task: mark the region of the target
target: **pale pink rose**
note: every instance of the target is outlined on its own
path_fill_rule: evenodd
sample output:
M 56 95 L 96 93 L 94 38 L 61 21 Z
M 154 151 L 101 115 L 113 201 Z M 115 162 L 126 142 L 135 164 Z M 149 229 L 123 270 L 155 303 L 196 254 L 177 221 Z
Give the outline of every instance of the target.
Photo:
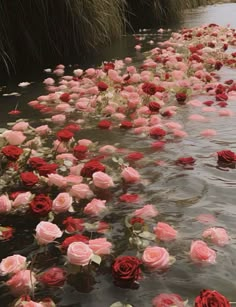
M 49 125 L 42 125 L 37 127 L 36 126 L 35 131 L 36 133 L 42 136 L 47 134 L 52 131 L 51 130 L 48 126 Z
M 55 107 L 55 109 L 56 111 L 61 112 L 66 112 L 70 110 L 71 106 L 67 103 L 61 103 L 59 104 Z
M 135 216 L 140 217 L 144 219 L 148 219 L 154 217 L 158 215 L 158 211 L 152 204 L 148 204 L 144 206 L 143 207 L 143 208 L 135 210 L 134 213 Z
M 103 147 L 99 148 L 99 152 L 103 154 L 114 154 L 112 153 L 116 152 L 117 148 L 115 146 L 109 145 L 104 145 L 106 146 L 101 146 Z
M 192 242 L 190 250 L 190 256 L 192 260 L 193 261 L 197 263 L 201 263 L 214 264 L 216 261 L 216 252 L 212 249 L 209 248 L 205 242 L 200 240 L 192 241 Z
M 74 175 L 70 174 L 70 175 L 64 177 L 65 181 L 66 179 L 67 184 L 68 184 L 72 185 L 81 183 L 83 179 L 83 177 L 81 176 Z
M 113 187 L 114 185 L 112 178 L 108 175 L 103 172 L 99 171 L 94 173 L 93 172 L 92 178 L 93 176 L 93 183 L 95 186 L 99 188 L 106 189 L 110 187 Z
M 82 168 L 83 168 L 84 164 L 83 163 L 70 167 L 70 174 L 72 175 L 79 176 Z M 78 183 L 80 183 L 79 181 Z
M 79 77 L 80 76 L 83 74 L 83 70 L 81 69 L 75 69 L 73 72 L 75 76 Z
M 0 213 L 6 213 L 10 211 L 12 206 L 11 200 L 8 198 L 9 197 L 5 195 L 1 195 L 0 198 Z
M 49 100 L 49 96 L 47 95 L 42 95 L 37 98 L 39 100 L 37 101 L 44 102 Z
M 113 114 L 112 114 L 111 118 L 114 119 L 115 119 L 119 121 L 121 121 L 125 119 L 126 117 L 124 114 L 117 112 Z
M 205 122 L 207 120 L 206 117 L 203 116 L 199 114 L 193 114 L 188 117 L 188 118 L 191 122 L 193 120 L 194 121 Z
M 79 146 L 80 145 L 87 146 L 87 147 L 92 144 L 92 141 L 88 139 L 81 139 L 77 142 Z
M 128 64 L 132 62 L 132 58 L 131 57 L 127 57 L 123 60 L 126 61 L 124 62 Z
M 27 264 L 26 261 L 27 260 L 26 257 L 16 254 L 11 256 L 10 256 L 3 259 L 2 260 L 0 264 L 0 275 L 14 274 L 21 270 L 25 268 Z
M 62 232 L 58 226 L 57 225 L 50 222 L 41 221 L 36 227 L 36 235 L 35 237 L 39 245 L 40 244 L 47 244 L 53 242 L 56 238 L 60 238 L 62 236 Z
M 196 107 L 201 107 L 202 105 L 202 101 L 200 101 L 196 99 L 194 100 L 189 101 L 188 100 L 187 105 L 190 105 Z
M 145 115 L 149 115 L 150 113 L 150 111 L 148 107 L 147 106 L 143 106 L 139 108 L 138 108 L 137 112 L 139 115 L 144 114 Z
M 90 77 L 95 75 L 96 71 L 94 68 L 87 68 L 89 69 L 85 70 L 85 72 L 89 77 L 90 75 Z
M 58 188 L 65 187 L 67 184 L 67 180 L 62 176 L 58 174 L 53 174 L 53 173 L 46 176 L 48 177 L 48 181 L 47 182 L 49 186 L 56 185 L 54 186 L 60 187 Z
M 140 134 L 147 133 L 149 129 L 148 128 L 148 127 L 143 126 L 141 127 L 137 127 L 133 129 L 133 133 L 139 135 Z
M 54 305 L 50 304 L 52 305 L 46 305 L 43 303 L 37 302 L 30 300 L 25 301 L 23 297 L 22 297 L 15 303 L 14 307 L 55 307 L 55 303 Z
M 30 106 L 33 106 L 38 104 L 38 101 L 36 100 L 35 100 L 28 102 L 29 107 Z
M 94 198 L 93 200 L 86 205 L 84 209 L 84 213 L 87 214 L 95 216 L 97 216 L 101 213 L 107 210 L 106 205 L 105 207 L 106 201 L 107 200 L 102 200 Z
M 176 122 L 168 121 L 170 122 L 165 123 L 165 127 L 166 126 L 170 129 L 182 129 L 182 125 Z
M 92 197 L 93 196 L 93 192 L 92 191 L 87 184 L 81 184 L 74 185 L 71 187 L 70 194 L 78 199 L 88 199 Z
M 166 293 L 161 293 L 152 300 L 152 306 L 155 307 L 169 307 L 173 306 L 180 307 L 184 307 L 185 305 L 184 301 L 183 300 L 178 294 Z
M 130 167 L 125 167 L 121 173 L 122 178 L 126 181 L 124 182 L 131 183 L 135 183 L 139 181 L 140 181 L 140 175 L 134 168 Z
M 73 154 L 69 153 L 64 153 L 60 154 L 56 156 L 56 160 L 67 160 L 73 162 L 71 163 L 75 163 L 77 160 L 75 156 Z
M 17 123 L 12 127 L 13 132 L 14 131 L 24 131 L 28 129 L 29 127 L 29 123 L 27 122 L 22 121 Z
M 161 118 L 157 115 L 154 115 L 150 116 L 150 124 L 151 126 L 160 124 L 161 122 Z M 159 127 L 162 128 L 162 127 L 163 126 Z
M 112 106 L 109 105 L 107 106 L 104 108 L 103 107 L 102 113 L 105 114 L 110 114 L 110 115 L 114 113 L 115 113 L 115 108 Z
M 83 266 L 88 265 L 90 261 L 93 256 L 93 252 L 91 248 L 86 244 L 82 242 L 74 242 L 70 244 L 67 250 L 67 256 L 68 262 L 75 265 L 79 265 Z
M 219 116 L 233 116 L 234 114 L 234 112 L 228 109 L 223 109 L 225 110 L 219 110 L 218 112 Z
M 14 200 L 12 204 L 13 207 L 15 208 L 20 207 L 26 205 L 28 205 L 31 201 L 33 197 L 33 194 L 32 193 L 28 191 L 29 192 L 24 192 L 17 195 L 17 196 Z
M 55 124 L 56 124 L 60 125 L 65 123 L 66 117 L 64 114 L 56 114 L 58 115 L 53 115 L 51 118 L 52 122 Z
M 187 137 L 188 135 L 186 132 L 178 129 L 173 129 L 172 131 L 174 136 L 181 137 Z
M 58 76 L 62 76 L 64 73 L 64 69 L 58 69 L 60 68 L 56 69 L 53 71 L 54 74 Z
M 177 235 L 177 231 L 172 227 L 169 224 L 161 222 L 158 222 L 156 227 L 154 227 L 154 231 L 158 239 L 164 241 L 170 241 L 175 240 Z
M 105 238 L 96 238 L 98 239 L 89 240 L 89 247 L 93 250 L 94 254 L 101 256 L 104 255 L 109 255 L 111 252 L 112 244 Z
M 202 235 L 203 238 L 210 238 L 213 243 L 219 246 L 224 246 L 228 244 L 229 244 L 229 237 L 225 229 L 223 228 L 216 227 L 212 227 L 204 231 Z
M 118 72 L 112 69 L 111 68 L 108 72 L 108 77 L 113 81 L 119 83 L 123 81 L 122 77 L 120 76 L 119 76 Z
M 141 117 L 139 117 L 133 121 L 133 123 L 135 127 L 146 126 L 148 123 L 148 119 Z
M 52 207 L 53 212 L 58 213 L 70 211 L 73 211 L 72 204 L 73 200 L 69 193 L 63 192 L 65 193 L 59 193 L 55 199 L 53 200 Z
M 149 246 L 144 250 L 142 258 L 143 263 L 149 268 L 155 270 L 160 270 L 168 268 L 170 264 L 170 257 L 168 251 L 164 248 L 157 246 Z
M 213 129 L 207 129 L 202 131 L 201 130 L 200 135 L 206 137 L 215 136 L 217 134 L 215 130 Z
M 8 130 L 4 132 L 3 131 L 2 135 L 7 141 L 10 145 L 19 145 L 23 143 L 25 141 L 26 137 L 21 131 L 14 131 Z
M 203 107 L 201 110 L 204 112 L 215 112 L 217 109 L 214 107 L 210 107 L 206 106 L 208 107 Z
M 47 85 L 53 85 L 55 82 L 56 81 L 52 78 L 48 78 L 44 79 L 43 83 Z
M 215 216 L 214 216 L 211 214 L 201 214 L 197 216 L 196 219 L 198 221 L 204 224 L 207 223 L 205 224 L 210 223 L 214 223 L 216 220 Z
M 11 277 L 6 283 L 6 285 L 10 287 L 10 290 L 13 295 L 16 296 L 24 295 L 29 293 L 34 287 L 36 283 L 36 280 L 35 275 L 32 271 L 28 270 L 21 270 Z

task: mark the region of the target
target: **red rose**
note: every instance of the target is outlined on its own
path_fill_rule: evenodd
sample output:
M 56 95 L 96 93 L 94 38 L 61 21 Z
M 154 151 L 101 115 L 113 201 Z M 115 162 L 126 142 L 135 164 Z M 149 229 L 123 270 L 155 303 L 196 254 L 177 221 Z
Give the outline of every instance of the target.
M 149 102 L 148 106 L 150 111 L 153 112 L 159 112 L 159 111 L 161 107 L 159 103 L 155 101 L 151 101 L 153 102 Z
M 137 194 L 124 194 L 120 196 L 119 199 L 124 202 L 130 203 L 134 203 L 138 201 L 139 201 L 139 195 Z
M 208 100 L 210 101 L 206 101 L 202 103 L 206 105 L 208 106 L 212 106 L 210 105 L 214 104 L 214 101 Z
M 116 285 L 122 287 L 132 287 L 132 284 L 136 281 L 137 281 L 141 273 L 141 271 L 140 267 L 142 262 L 137 258 L 133 256 L 123 256 L 116 258 L 112 266 L 112 274 Z
M 41 177 L 42 176 L 46 176 L 52 173 L 55 173 L 57 168 L 58 168 L 58 165 L 54 163 L 50 164 L 48 163 L 44 163 L 44 164 L 38 167 L 37 169 Z
M 83 219 L 70 217 L 67 217 L 65 220 L 64 218 L 63 225 L 65 225 L 66 231 L 69 233 L 73 233 L 78 231 L 82 231 L 84 228 L 83 223 L 84 223 Z
M 221 84 L 217 85 L 217 87 L 215 91 L 216 94 L 221 94 L 225 92 L 227 88 L 227 87 Z
M 104 62 L 103 66 L 103 70 L 104 72 L 108 72 L 110 69 L 114 69 L 115 68 L 115 64 L 111 62 Z
M 131 218 L 129 222 L 130 222 L 131 225 L 138 224 L 139 224 L 143 225 L 144 223 L 144 219 L 139 217 L 134 217 L 132 218 Z
M 216 104 L 218 105 L 222 108 L 226 107 L 228 104 L 228 103 L 224 101 L 220 101 L 220 102 Z
M 109 129 L 111 127 L 112 123 L 110 121 L 106 120 L 102 120 L 98 123 L 98 127 L 101 129 Z
M 145 157 L 144 156 L 142 153 L 138 152 L 133 152 L 129 154 L 126 156 L 126 158 L 127 160 L 132 161 L 136 161 L 141 159 Z
M 236 162 L 236 157 L 235 153 L 229 150 L 223 150 L 218 152 L 217 151 L 218 159 L 218 163 L 231 163 Z
M 186 93 L 180 92 L 181 93 L 176 93 L 175 97 L 176 95 L 176 100 L 180 103 L 186 102 L 185 101 L 187 97 Z
M 32 172 L 24 172 L 20 174 L 20 177 L 24 185 L 30 187 L 38 183 L 39 179 L 37 175 L 36 175 Z
M 63 128 L 72 132 L 80 131 L 79 130 L 81 129 L 80 125 L 73 123 L 71 124 L 69 124 L 65 127 Z
M 62 142 L 68 142 L 74 135 L 74 133 L 69 130 L 65 129 L 63 129 L 57 132 L 57 139 Z
M 142 86 L 142 88 L 143 92 L 149 95 L 153 95 L 157 92 L 157 88 L 156 84 L 149 82 L 145 82 Z
M 39 157 L 33 157 L 29 159 L 28 162 L 30 166 L 34 169 L 39 169 L 37 168 L 43 165 L 48 163 L 43 159 Z
M 88 244 L 89 240 L 89 238 L 83 235 L 79 234 L 75 234 L 75 235 L 68 237 L 61 243 L 61 249 L 64 251 L 66 251 L 69 245 L 74 242 L 82 242 Z
M 108 87 L 108 85 L 104 82 L 101 81 L 97 83 L 98 90 L 101 91 L 106 91 Z
M 3 147 L 1 151 L 2 151 L 2 152 L 8 159 L 12 161 L 16 161 L 23 152 L 23 148 L 22 150 L 21 148 L 14 145 L 8 145 L 4 147 Z
M 92 160 L 87 162 L 86 162 L 80 172 L 81 176 L 86 177 L 87 177 L 91 178 L 93 174 L 94 173 L 98 171 L 106 172 L 105 171 L 105 166 L 98 161 L 96 160 Z
M 76 145 L 73 149 L 73 153 L 76 158 L 80 160 L 82 160 L 86 158 L 86 154 L 88 150 L 88 147 L 83 145 Z
M 166 131 L 158 127 L 154 127 L 150 129 L 150 136 L 156 139 L 164 137 L 166 135 Z
M 14 229 L 12 227 L 8 226 L 4 227 L 5 226 L 0 226 L 0 241 L 7 240 L 11 239 L 13 235 Z
M 196 160 L 192 157 L 191 156 L 189 157 L 182 157 L 177 159 L 176 164 L 186 165 L 190 165 L 194 164 Z
M 53 267 L 49 269 L 42 274 L 40 275 L 39 280 L 41 282 L 47 286 L 55 287 L 59 287 L 63 286 L 66 280 L 66 271 L 60 268 L 56 267 Z
M 216 61 L 214 68 L 217 70 L 220 70 L 223 65 L 223 63 L 219 61 Z
M 70 94 L 68 93 L 63 93 L 62 95 L 61 93 L 60 100 L 67 103 L 68 101 L 69 103 L 70 98 Z
M 216 101 L 223 101 L 228 100 L 228 98 L 227 94 L 223 93 L 219 94 L 218 94 L 214 97 L 216 97 Z
M 47 215 L 51 210 L 52 206 L 52 201 L 49 197 L 44 194 L 38 194 L 40 195 L 36 195 L 30 204 L 30 207 L 33 212 L 33 213 L 37 214 L 41 216 Z
M 15 200 L 16 197 L 20 194 L 26 192 L 24 191 L 14 191 L 16 192 L 12 192 L 9 196 L 9 197 L 11 200 Z
M 132 122 L 128 121 L 122 121 L 120 125 L 120 128 L 127 129 L 129 129 L 133 127 L 133 126 Z
M 227 298 L 218 292 L 214 290 L 202 290 L 200 293 L 200 295 L 196 297 L 195 302 L 195 307 L 213 307 L 211 306 L 218 307 L 229 307 L 230 305 L 230 304 Z
M 17 110 L 11 110 L 13 111 L 9 111 L 8 114 L 11 115 L 17 115 L 21 113 L 21 111 Z
M 234 82 L 234 80 L 232 79 L 228 79 L 230 80 L 226 80 L 224 83 L 228 85 L 232 85 Z

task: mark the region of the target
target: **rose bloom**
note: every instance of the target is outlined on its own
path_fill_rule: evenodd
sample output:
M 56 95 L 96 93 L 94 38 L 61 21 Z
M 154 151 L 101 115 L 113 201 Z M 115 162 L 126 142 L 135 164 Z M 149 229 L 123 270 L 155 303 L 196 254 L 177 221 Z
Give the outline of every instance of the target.
M 68 262 L 75 265 L 79 265 L 83 266 L 88 265 L 90 261 L 93 256 L 93 252 L 91 248 L 86 244 L 82 242 L 74 242 L 70 244 L 67 250 L 67 256 Z
M 46 162 L 42 165 L 38 166 L 38 168 L 37 169 L 41 177 L 42 176 L 46 176 L 50 174 L 55 173 L 57 168 L 58 168 L 58 165 L 55 163 L 46 163 Z
M 94 254 L 101 256 L 104 255 L 109 255 L 111 252 L 112 244 L 109 242 L 108 242 L 106 238 L 96 238 L 98 239 L 89 240 L 89 247 L 93 250 Z
M 23 143 L 25 141 L 26 137 L 21 131 L 14 131 L 8 130 L 4 132 L 3 131 L 2 135 L 7 141 L 10 145 L 19 145 Z
M 180 157 L 182 158 L 178 158 L 176 161 L 176 164 L 186 165 L 190 165 L 194 164 L 196 160 L 192 157 Z
M 161 222 L 158 222 L 156 227 L 154 227 L 154 231 L 158 239 L 164 241 L 170 241 L 175 240 L 177 235 L 177 231 L 172 227 L 169 224 Z
M 6 283 L 6 285 L 10 287 L 10 289 L 11 293 L 15 296 L 19 296 L 23 294 L 27 294 L 28 292 L 34 288 L 36 281 L 35 275 L 32 271 L 28 270 L 21 270 L 11 277 Z
M 213 243 L 219 246 L 225 246 L 225 245 L 229 244 L 229 237 L 225 229 L 223 228 L 216 227 L 212 227 L 212 228 L 207 229 L 203 232 L 202 237 L 205 238 L 210 238 Z
M 10 211 L 12 206 L 10 199 L 7 197 L 9 196 L 3 195 L 1 196 L 0 197 L 0 213 L 6 213 Z
M 31 168 L 36 169 L 37 169 L 41 166 L 45 164 L 47 164 L 47 162 L 43 159 L 39 157 L 31 157 L 28 161 L 29 164 Z
M 138 152 L 133 152 L 129 154 L 125 157 L 125 158 L 130 161 L 137 161 L 145 157 L 144 156 L 142 153 Z
M 140 175 L 134 168 L 130 167 L 125 167 L 121 173 L 122 178 L 126 181 L 124 182 L 131 183 L 135 183 L 139 181 L 140 181 Z
M 89 242 L 89 238 L 83 235 L 79 234 L 75 234 L 75 235 L 67 237 L 63 242 L 62 241 L 60 248 L 61 246 L 62 251 L 66 251 L 69 245 L 74 242 L 82 242 L 88 244 Z
M 82 231 L 84 228 L 83 223 L 84 223 L 83 219 L 78 218 L 74 218 L 70 216 L 68 217 L 67 218 L 63 220 L 62 224 L 65 225 L 66 229 L 65 229 L 67 233 L 73 233 L 78 231 Z
M 166 135 L 166 131 L 163 129 L 159 127 L 157 127 L 153 126 L 155 127 L 151 127 L 149 133 L 151 137 L 157 139 L 162 138 Z
M 124 194 L 119 197 L 120 201 L 128 203 L 135 203 L 139 201 L 139 195 L 137 194 L 130 194 L 126 193 L 128 194 Z
M 157 246 L 149 246 L 144 250 L 142 258 L 143 263 L 149 268 L 153 270 L 162 270 L 168 268 L 170 264 L 170 257 L 168 251 L 164 248 Z
M 62 142 L 68 142 L 74 135 L 74 133 L 69 130 L 63 129 L 57 132 L 57 139 Z
M 233 152 L 229 150 L 223 150 L 218 152 L 217 151 L 218 159 L 218 163 L 232 163 L 236 162 L 236 154 Z
M 152 303 L 153 307 L 166 307 L 170 306 L 183 307 L 185 306 L 185 304 L 183 300 L 178 294 L 166 293 L 161 293 L 152 300 Z
M 8 226 L 5 227 L 1 226 L 0 227 L 0 241 L 5 241 L 11 239 L 13 236 L 13 232 L 15 231 L 12 227 Z
M 60 125 L 64 123 L 66 119 L 66 116 L 63 114 L 59 114 L 52 116 L 51 119 L 54 124 L 56 124 Z
M 195 298 L 195 307 L 212 307 L 210 306 L 219 307 L 230 307 L 231 305 L 227 298 L 220 293 L 215 290 L 211 290 L 205 289 L 200 292 L 200 295 Z
M 140 217 L 144 219 L 148 219 L 154 217 L 158 215 L 158 211 L 152 204 L 148 204 L 144 206 L 143 207 L 143 208 L 135 210 L 134 213 L 134 214 L 136 217 Z
M 51 287 L 62 287 L 64 284 L 66 280 L 66 271 L 58 267 L 53 267 L 49 269 L 42 274 L 40 275 L 39 280 L 41 282 L 45 285 Z
M 69 211 L 73 210 L 72 205 L 73 200 L 69 193 L 63 192 L 65 193 L 59 193 L 55 199 L 53 200 L 52 205 L 52 211 L 56 213 L 60 213 Z
M 80 160 L 82 160 L 86 158 L 87 150 L 88 152 L 88 147 L 84 145 L 76 145 L 73 149 L 73 153 L 76 158 Z
M 14 145 L 6 145 L 8 146 L 4 146 L 1 151 L 2 151 L 3 154 L 11 161 L 16 161 L 20 156 L 23 152 L 23 148 L 22 150 L 21 148 Z
M 101 129 L 109 129 L 111 127 L 112 123 L 111 121 L 107 120 L 102 120 L 98 123 L 98 127 Z
M 20 297 L 15 304 L 14 307 L 55 307 L 55 303 L 54 305 L 50 304 L 52 305 L 46 305 L 41 302 L 38 302 L 40 303 L 31 300 L 29 296 L 24 296 L 24 295 Z
M 26 187 L 31 187 L 38 183 L 39 179 L 37 175 L 36 175 L 32 172 L 22 172 L 20 175 L 21 180 Z
M 65 187 L 67 184 L 67 180 L 62 176 L 58 174 L 50 174 L 46 177 L 48 177 L 48 185 L 54 185 L 60 188 L 63 187 Z
M 2 260 L 0 264 L 0 275 L 14 274 L 21 270 L 25 268 L 27 264 L 26 261 L 27 260 L 26 257 L 16 254 L 11 256 L 10 256 L 3 259 Z
M 43 244 L 41 245 L 47 244 L 52 242 L 57 238 L 61 237 L 62 236 L 62 232 L 58 226 L 57 225 L 50 222 L 41 221 L 36 227 L 36 235 L 35 237 L 39 245 Z
M 76 184 L 78 184 L 82 182 L 83 178 L 82 176 L 72 175 L 72 174 L 64 177 L 65 181 L 66 179 L 67 184 L 71 185 Z
M 85 214 L 88 214 L 93 216 L 97 216 L 101 213 L 107 210 L 106 205 L 105 207 L 106 201 L 107 200 L 102 200 L 94 198 L 94 199 L 85 206 L 84 211 Z
M 83 183 L 75 185 L 74 185 L 71 187 L 70 194 L 76 198 L 79 199 L 88 199 L 92 197 L 93 196 L 93 192 L 92 191 L 87 184 L 81 184 Z
M 84 177 L 89 177 L 91 178 L 93 174 L 94 173 L 98 171 L 105 172 L 105 166 L 98 161 L 96 160 L 91 160 L 87 162 L 86 162 L 81 170 L 80 175 Z
M 114 185 L 112 178 L 108 175 L 100 171 L 93 173 L 92 177 L 93 179 L 93 184 L 97 187 L 102 189 L 106 189 L 110 187 L 113 187 Z
M 22 121 L 17 123 L 12 127 L 13 132 L 14 131 L 23 131 L 27 129 L 28 129 L 29 125 L 29 123 L 27 122 Z
M 200 240 L 192 241 L 192 242 L 190 250 L 190 256 L 192 260 L 193 261 L 197 263 L 201 263 L 214 264 L 216 259 L 216 252 L 212 249 L 209 248 L 206 243 Z
M 48 214 L 51 210 L 52 206 L 52 201 L 49 196 L 42 194 L 38 194 L 40 195 L 36 195 L 32 201 L 31 200 L 30 207 L 33 213 L 43 216 Z
M 68 149 L 65 143 L 58 140 L 54 140 L 56 141 L 53 141 L 53 150 L 60 154 L 65 153 L 69 152 L 68 151 Z M 57 156 L 56 159 L 58 160 Z

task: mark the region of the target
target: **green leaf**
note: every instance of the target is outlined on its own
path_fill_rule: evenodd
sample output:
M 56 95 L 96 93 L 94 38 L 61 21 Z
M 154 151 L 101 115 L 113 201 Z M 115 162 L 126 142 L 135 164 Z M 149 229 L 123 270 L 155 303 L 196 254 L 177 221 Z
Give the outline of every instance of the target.
M 142 231 L 144 232 L 139 233 L 139 237 L 149 240 L 155 240 L 156 238 L 156 236 L 154 234 L 147 231 Z
M 93 262 L 99 265 L 100 265 L 100 264 L 102 260 L 102 258 L 98 255 L 94 254 L 91 260 Z

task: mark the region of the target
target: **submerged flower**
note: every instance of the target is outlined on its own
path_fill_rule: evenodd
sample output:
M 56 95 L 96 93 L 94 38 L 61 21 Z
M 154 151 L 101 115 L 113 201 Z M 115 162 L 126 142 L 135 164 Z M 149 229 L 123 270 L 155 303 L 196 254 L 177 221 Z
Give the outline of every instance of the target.
M 215 290 L 211 290 L 205 289 L 200 292 L 200 295 L 195 298 L 195 307 L 208 307 L 212 306 L 219 307 L 229 307 L 231 306 L 230 303 L 227 298 L 220 293 Z

